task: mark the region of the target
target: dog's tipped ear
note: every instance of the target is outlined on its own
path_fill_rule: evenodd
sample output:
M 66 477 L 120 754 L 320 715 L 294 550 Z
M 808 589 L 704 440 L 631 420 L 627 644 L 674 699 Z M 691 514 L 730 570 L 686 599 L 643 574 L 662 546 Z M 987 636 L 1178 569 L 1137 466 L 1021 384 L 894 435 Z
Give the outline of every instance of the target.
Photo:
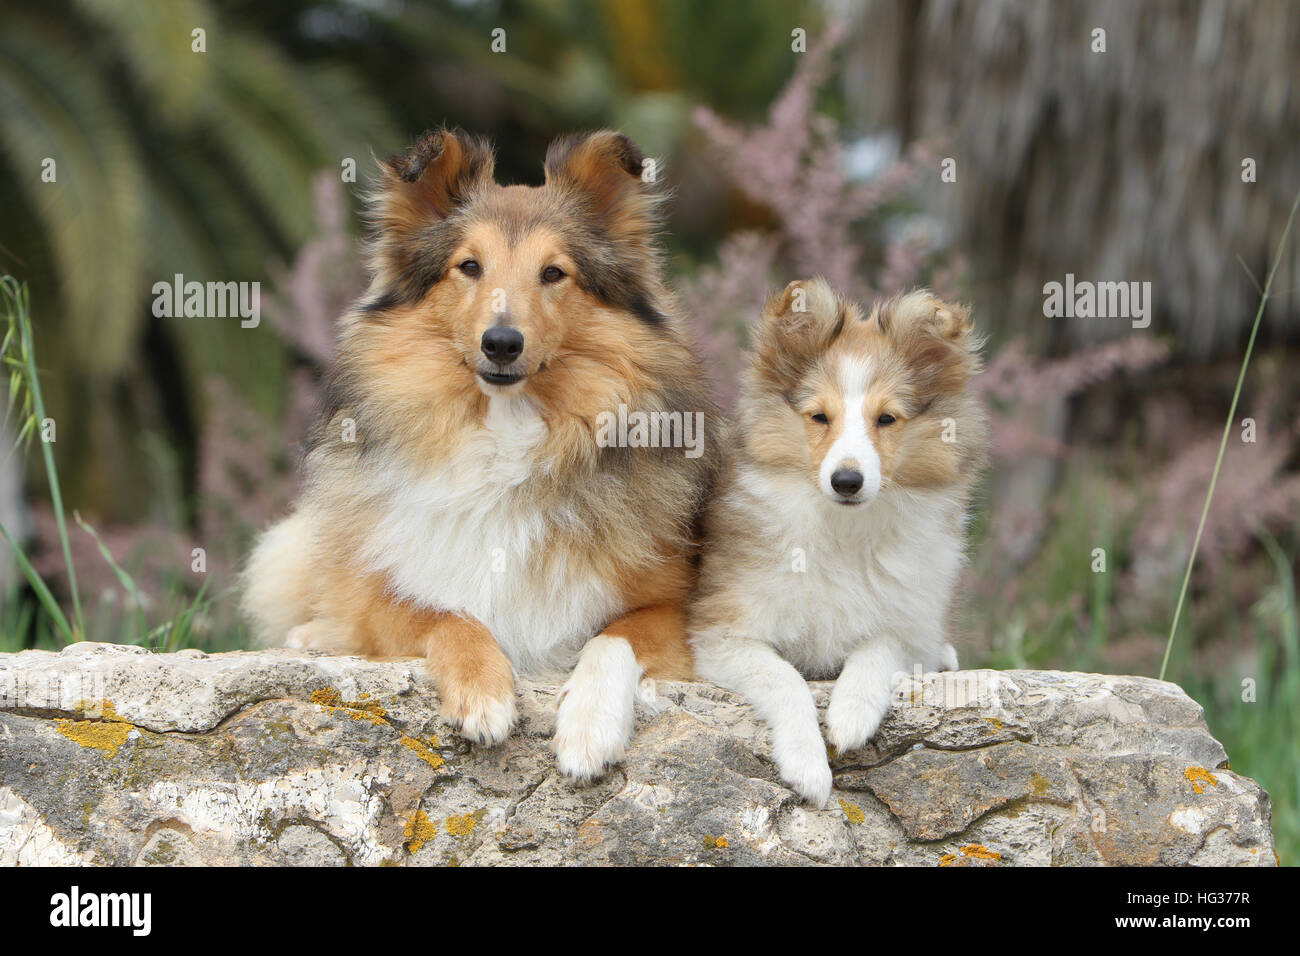
M 619 236 L 653 232 L 656 226 L 655 166 L 632 140 L 618 132 L 603 130 L 594 133 L 566 136 L 552 142 L 548 149 L 544 165 L 547 184 L 571 190 L 584 197 L 607 230 Z
M 971 340 L 974 326 L 970 308 L 964 305 L 947 303 L 925 290 L 899 297 L 877 312 L 875 317 L 882 331 L 897 339 L 905 339 L 920 333 L 930 334 L 955 343 L 965 343 Z
M 812 279 L 791 281 L 781 292 L 771 295 L 764 308 L 758 336 L 757 359 L 760 373 L 786 388 L 801 376 L 809 364 L 828 348 L 857 311 L 853 306 L 839 297 L 825 279 L 817 277 Z
M 970 308 L 964 305 L 946 303 L 926 290 L 908 294 L 892 301 L 875 313 L 874 317 L 882 331 L 899 346 L 923 391 L 933 394 L 960 390 L 981 367 L 978 354 L 982 346 L 982 337 L 976 334 Z
M 469 135 L 460 130 L 441 129 L 423 134 L 412 147 L 380 163 L 380 182 L 376 198 L 377 218 L 390 227 L 416 228 L 449 217 L 476 187 L 493 181 L 494 155 L 490 144 L 483 138 Z

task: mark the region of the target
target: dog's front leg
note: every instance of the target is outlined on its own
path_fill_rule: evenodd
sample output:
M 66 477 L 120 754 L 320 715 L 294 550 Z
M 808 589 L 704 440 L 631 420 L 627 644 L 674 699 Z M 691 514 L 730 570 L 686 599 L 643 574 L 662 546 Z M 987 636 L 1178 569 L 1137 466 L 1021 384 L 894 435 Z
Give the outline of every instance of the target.
M 485 745 L 495 745 L 507 737 L 516 719 L 513 671 L 509 661 L 488 629 L 477 621 L 451 614 L 439 616 L 432 626 L 427 645 L 427 664 L 441 695 L 443 716 L 455 726 L 463 736 Z
M 772 731 L 772 752 L 782 779 L 813 806 L 824 807 L 829 799 L 833 780 L 818 722 L 817 708 L 804 677 L 769 644 L 751 639 L 706 633 L 695 636 L 693 644 L 698 675 L 745 696 Z
M 635 696 L 641 675 L 669 679 L 690 679 L 692 672 L 682 610 L 674 605 L 662 605 L 638 610 L 614 621 L 584 647 L 574 671 L 560 693 L 557 705 L 555 746 L 560 773 L 580 781 L 595 778 L 622 759 L 633 732 Z
M 895 675 L 908 667 L 907 655 L 903 647 L 889 638 L 880 637 L 870 639 L 850 654 L 833 689 L 826 714 L 828 733 L 831 743 L 842 753 L 862 747 L 873 737 L 890 706 Z

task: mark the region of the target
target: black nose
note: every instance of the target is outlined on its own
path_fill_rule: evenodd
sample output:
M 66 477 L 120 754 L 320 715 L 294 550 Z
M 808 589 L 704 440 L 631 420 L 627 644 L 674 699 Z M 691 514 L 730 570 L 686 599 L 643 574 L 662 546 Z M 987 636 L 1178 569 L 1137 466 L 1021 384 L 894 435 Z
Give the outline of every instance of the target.
M 862 488 L 864 480 L 861 472 L 849 469 L 836 469 L 830 479 L 832 487 L 837 494 L 847 497 L 855 494 Z
M 481 341 L 481 350 L 488 359 L 499 364 L 507 364 L 513 361 L 522 353 L 525 341 L 522 333 L 516 329 L 508 326 L 493 326 L 484 332 Z

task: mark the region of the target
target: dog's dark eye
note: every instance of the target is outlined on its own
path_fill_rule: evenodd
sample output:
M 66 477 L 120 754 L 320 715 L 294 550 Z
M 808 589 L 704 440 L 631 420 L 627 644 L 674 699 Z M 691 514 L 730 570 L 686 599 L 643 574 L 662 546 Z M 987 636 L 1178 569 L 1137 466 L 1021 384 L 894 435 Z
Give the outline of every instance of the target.
M 541 278 L 543 282 L 549 284 L 557 282 L 564 278 L 566 274 L 562 269 L 556 266 L 548 266 L 541 272 Z
M 825 413 L 819 412 L 811 415 L 811 419 L 815 422 L 822 424 L 829 424 L 829 418 Z
M 458 268 L 467 276 L 473 278 L 477 278 L 481 273 L 481 266 L 475 259 L 468 259 L 459 264 Z
M 883 413 L 878 417 L 877 424 L 881 426 L 886 426 L 895 422 L 896 420 L 894 416 L 888 413 Z

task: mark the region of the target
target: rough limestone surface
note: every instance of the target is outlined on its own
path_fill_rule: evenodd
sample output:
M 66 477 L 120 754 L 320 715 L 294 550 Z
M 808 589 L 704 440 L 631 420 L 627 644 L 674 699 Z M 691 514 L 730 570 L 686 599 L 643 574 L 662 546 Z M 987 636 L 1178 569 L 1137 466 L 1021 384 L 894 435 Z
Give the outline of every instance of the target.
M 834 757 L 836 790 L 825 810 L 807 809 L 780 781 L 770 757 L 769 734 L 741 699 L 705 683 L 661 683 L 638 704 L 637 732 L 624 764 L 595 785 L 578 788 L 557 776 L 550 747 L 557 686 L 523 681 L 519 687 L 520 725 L 505 744 L 491 749 L 472 747 L 440 720 L 437 696 L 418 660 L 378 661 L 286 651 L 156 654 L 132 647 L 81 643 L 61 651 L 0 655 L 0 864 L 229 864 L 376 865 L 665 864 L 738 865 L 874 864 L 944 866 L 1139 864 L 1275 865 L 1268 797 L 1255 783 L 1230 771 L 1223 747 L 1208 733 L 1200 707 L 1174 685 L 1144 678 L 1022 671 L 915 675 L 899 685 L 894 709 L 868 749 Z M 826 705 L 830 684 L 813 684 L 820 707 Z

